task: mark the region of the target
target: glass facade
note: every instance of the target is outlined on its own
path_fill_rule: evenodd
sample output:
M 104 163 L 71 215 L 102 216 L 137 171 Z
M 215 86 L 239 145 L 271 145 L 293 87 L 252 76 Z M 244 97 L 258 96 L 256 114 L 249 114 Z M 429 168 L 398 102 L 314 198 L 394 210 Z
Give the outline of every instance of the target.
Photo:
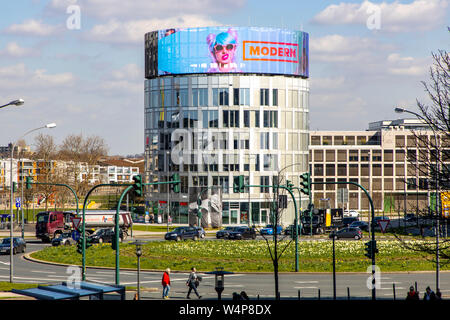
M 168 76 L 145 80 L 145 135 L 146 181 L 164 181 L 174 173 L 179 173 L 182 181 L 181 194 L 168 193 L 167 185 L 148 189 L 146 195 L 147 202 L 158 208 L 163 222 L 167 217 L 166 201 L 170 202 L 172 222 L 191 221 L 188 216 L 196 214 L 198 196 L 205 186 L 215 186 L 218 193 L 222 224 L 264 224 L 268 222 L 270 209 L 267 203 L 272 201 L 271 188 L 251 188 L 244 193 L 234 193 L 232 188 L 234 176 L 244 175 L 247 183 L 272 185 L 281 170 L 283 177 L 298 186 L 300 174 L 308 170 L 309 118 L 309 81 L 300 77 L 259 75 L 202 74 L 198 75 Z M 287 224 L 293 223 L 293 203 L 288 214 L 284 215 Z

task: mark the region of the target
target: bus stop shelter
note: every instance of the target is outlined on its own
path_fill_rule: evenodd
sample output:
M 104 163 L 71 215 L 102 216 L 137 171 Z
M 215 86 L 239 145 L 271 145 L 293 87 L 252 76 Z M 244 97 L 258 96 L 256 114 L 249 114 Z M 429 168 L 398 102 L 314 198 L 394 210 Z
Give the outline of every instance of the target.
M 81 281 L 81 282 L 68 283 L 64 281 L 61 285 L 39 286 L 37 288 L 33 288 L 21 290 L 13 289 L 12 292 L 22 295 L 35 298 L 39 300 L 78 300 L 83 297 L 89 297 L 89 300 L 104 300 L 104 294 L 109 293 L 116 293 L 120 295 L 120 300 L 125 300 L 125 286 L 113 286 L 105 284 Z

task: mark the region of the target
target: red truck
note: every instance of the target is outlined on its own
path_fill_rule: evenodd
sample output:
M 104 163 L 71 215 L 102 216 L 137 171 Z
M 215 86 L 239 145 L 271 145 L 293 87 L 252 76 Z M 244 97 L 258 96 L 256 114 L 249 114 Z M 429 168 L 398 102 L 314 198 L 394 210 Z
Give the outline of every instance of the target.
M 51 240 L 64 232 L 70 232 L 74 230 L 72 219 L 77 217 L 75 213 L 71 212 L 55 211 L 45 211 L 37 214 L 36 233 L 36 237 L 44 242 L 52 241 Z M 115 217 L 116 211 L 86 211 L 86 221 L 85 225 L 87 232 L 95 230 L 92 229 L 103 227 L 114 227 Z M 130 212 L 122 212 L 119 213 L 119 225 L 125 236 L 128 234 L 128 228 L 132 225 L 132 221 Z M 82 219 L 82 212 L 78 216 Z

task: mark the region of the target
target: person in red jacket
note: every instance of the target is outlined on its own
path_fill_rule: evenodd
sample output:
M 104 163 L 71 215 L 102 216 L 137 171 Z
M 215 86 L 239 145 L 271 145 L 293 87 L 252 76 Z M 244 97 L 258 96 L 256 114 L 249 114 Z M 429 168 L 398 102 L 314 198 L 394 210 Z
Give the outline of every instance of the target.
M 168 296 L 170 288 L 170 268 L 167 268 L 163 274 L 162 281 L 163 290 L 162 293 L 162 298 L 166 299 L 170 298 Z

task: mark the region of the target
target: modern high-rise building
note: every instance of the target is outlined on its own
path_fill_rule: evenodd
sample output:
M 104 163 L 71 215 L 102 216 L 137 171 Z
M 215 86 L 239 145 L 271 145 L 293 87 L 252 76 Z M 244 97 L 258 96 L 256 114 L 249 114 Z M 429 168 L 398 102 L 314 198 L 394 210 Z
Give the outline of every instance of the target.
M 273 201 L 272 185 L 290 180 L 298 187 L 300 174 L 308 171 L 309 107 L 308 34 L 300 31 L 269 28 L 219 27 L 172 29 L 149 32 L 145 36 L 146 77 L 145 84 L 145 182 L 168 181 L 173 173 L 179 173 L 181 182 L 181 193 L 173 193 L 167 185 L 160 185 L 146 189 L 146 200 L 163 221 L 167 220 L 169 210 L 171 221 L 179 223 L 196 223 L 199 207 L 196 200 L 201 199 L 202 225 L 239 224 L 249 224 L 262 225 L 270 222 L 270 206 Z M 245 178 L 245 184 L 259 186 L 246 188 L 244 193 L 234 193 L 233 180 L 242 174 Z M 282 223 L 286 225 L 294 223 L 294 212 L 293 201 L 289 201 L 287 209 L 283 211 Z M 308 198 L 296 191 L 295 196 L 299 208 L 307 206 Z

